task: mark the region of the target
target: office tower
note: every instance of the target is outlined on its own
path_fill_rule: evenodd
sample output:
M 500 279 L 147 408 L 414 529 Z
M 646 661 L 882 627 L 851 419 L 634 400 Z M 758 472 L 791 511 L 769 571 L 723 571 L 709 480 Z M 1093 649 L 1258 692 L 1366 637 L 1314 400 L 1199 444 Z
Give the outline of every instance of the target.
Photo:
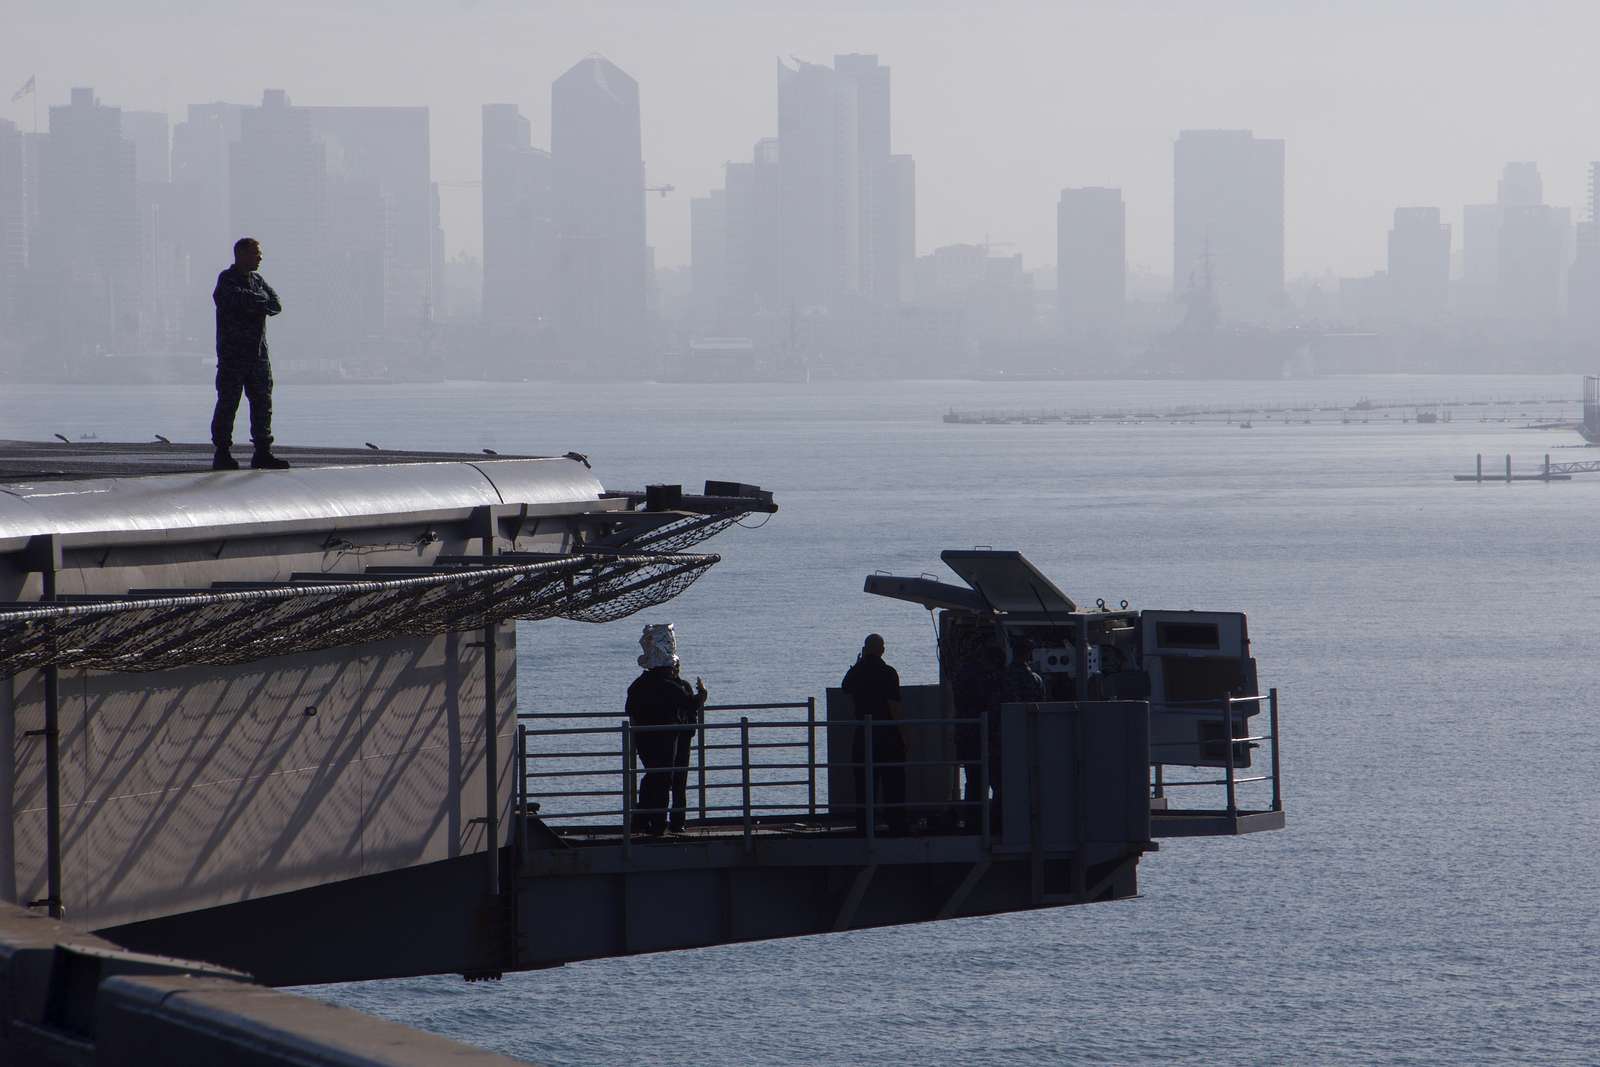
M 366 333 L 383 332 L 393 336 L 411 336 L 430 311 L 433 301 L 434 192 L 431 174 L 429 109 L 425 107 L 333 107 L 305 106 L 310 135 L 323 144 L 330 201 L 328 236 L 336 278 L 345 279 L 350 298 L 360 297 L 364 309 L 358 328 Z
M 21 292 L 27 261 L 27 246 L 24 137 L 14 123 L 0 118 L 0 334 L 15 340 L 18 336 Z M 0 350 L 0 362 L 6 354 Z
M 731 314 L 788 313 L 789 307 L 784 295 L 782 200 L 783 192 L 779 141 L 774 137 L 760 140 L 753 148 L 751 163 L 729 163 L 725 169 L 727 250 L 725 274 L 728 293 L 728 309 Z
M 888 163 L 888 179 L 879 187 L 887 190 L 886 201 L 878 206 L 885 219 L 886 235 L 882 244 L 890 258 L 877 264 L 873 294 L 881 303 L 903 303 L 911 300 L 914 289 L 914 268 L 916 256 L 916 171 L 913 157 L 906 153 L 890 156 Z
M 780 61 L 778 68 L 779 155 L 781 160 L 783 279 L 784 298 L 792 306 L 800 309 L 831 305 L 842 296 L 859 293 L 861 274 L 858 83 L 825 66 L 797 61 L 794 67 Z
M 1255 138 L 1248 130 L 1184 130 L 1175 144 L 1175 181 L 1174 290 L 1180 298 L 1208 286 L 1224 319 L 1259 320 L 1272 316 L 1284 303 L 1284 141 Z
M 553 84 L 551 136 L 553 215 L 557 239 L 555 320 L 564 359 L 591 375 L 644 372 L 648 346 L 645 211 L 638 83 L 604 57 L 589 56 L 567 71 Z
M 1600 329 L 1600 162 L 1590 162 L 1588 170 L 1586 217 L 1576 228 L 1575 255 L 1568 281 L 1568 316 L 1574 327 L 1585 336 L 1592 338 Z
M 834 56 L 834 72 L 854 83 L 856 140 L 859 284 L 861 294 L 881 303 L 895 303 L 901 299 L 903 271 L 910 269 L 902 254 L 906 186 L 903 168 L 910 161 L 897 162 L 891 153 L 890 71 L 873 55 L 850 54 Z
M 1125 208 L 1120 189 L 1090 187 L 1063 189 L 1058 204 L 1057 305 L 1063 331 L 1070 337 L 1112 338 L 1121 333 L 1126 290 Z
M 171 179 L 170 157 L 170 123 L 167 115 L 162 112 L 123 110 L 120 116 L 121 135 L 134 145 L 136 180 L 141 183 L 160 183 Z
M 691 306 L 696 323 L 703 326 L 717 324 L 727 304 L 727 261 L 728 257 L 727 194 L 725 189 L 715 189 L 704 198 L 693 198 L 690 204 Z
M 327 260 L 329 213 L 326 148 L 312 133 L 309 113 L 292 105 L 283 90 L 266 90 L 260 107 L 245 107 L 240 113 L 240 138 L 229 146 L 230 232 L 236 237 L 251 236 L 263 243 L 263 273 L 283 299 L 286 311 L 272 324 L 270 336 L 280 357 L 292 352 L 296 358 L 330 358 L 344 353 L 355 338 L 342 328 L 339 301 L 349 290 L 348 280 L 336 277 Z M 226 267 L 232 258 L 230 241 L 218 268 Z
M 1566 289 L 1566 270 L 1571 252 L 1572 234 L 1570 210 L 1543 204 L 1542 181 L 1535 163 L 1516 162 L 1505 165 L 1494 204 L 1470 205 L 1464 209 L 1464 304 L 1470 312 L 1517 321 L 1548 323 L 1559 317 Z
M 1417 323 L 1435 323 L 1445 315 L 1449 301 L 1451 233 L 1449 224 L 1442 222 L 1440 209 L 1432 207 L 1403 207 L 1395 209 L 1393 226 L 1388 235 L 1387 271 L 1390 313 L 1401 320 Z
M 42 305 L 38 310 L 50 346 L 61 358 L 71 361 L 137 346 L 142 289 L 134 145 L 122 137 L 120 109 L 101 105 L 90 88 L 74 88 L 68 105 L 49 108 L 49 133 L 40 146 L 40 217 L 37 241 L 30 242 L 30 268 L 37 276 Z
M 1503 206 L 1536 206 L 1544 204 L 1542 178 L 1535 162 L 1522 161 L 1506 163 L 1497 186 L 1497 203 Z
M 551 154 L 531 145 L 531 123 L 511 104 L 485 104 L 482 109 L 483 313 L 484 321 L 496 326 L 531 330 L 546 322 L 550 313 L 555 238 L 551 216 Z
M 215 275 L 232 261 L 231 244 L 241 235 L 233 230 L 230 201 L 230 146 L 240 139 L 243 104 L 217 103 L 188 105 L 186 120 L 173 127 L 171 161 L 174 213 L 167 228 L 173 235 L 183 276 L 180 310 L 183 347 L 192 351 L 208 351 L 214 343 L 214 310 L 210 296 Z

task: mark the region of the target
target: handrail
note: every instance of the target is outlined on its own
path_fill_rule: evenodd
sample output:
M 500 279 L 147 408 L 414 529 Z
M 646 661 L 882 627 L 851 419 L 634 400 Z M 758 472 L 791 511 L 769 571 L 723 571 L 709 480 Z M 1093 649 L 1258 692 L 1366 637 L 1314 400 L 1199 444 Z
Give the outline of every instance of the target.
M 815 697 L 804 700 L 704 705 L 691 723 L 636 724 L 619 712 L 529 712 L 518 717 L 519 750 L 523 760 L 517 788 L 524 808 L 544 803 L 546 820 L 589 820 L 620 817 L 625 838 L 644 821 L 677 815 L 670 792 L 665 807 L 644 808 L 637 795 L 640 770 L 694 776 L 690 815 L 702 823 L 730 814 L 741 820 L 747 845 L 752 847 L 757 821 L 782 813 L 813 818 L 819 813 L 819 773 L 887 769 L 960 768 L 960 760 L 912 759 L 885 761 L 863 752 L 861 760 L 819 758 L 818 731 L 839 731 L 847 735 L 869 723 L 860 720 L 818 721 Z M 925 809 L 963 810 L 981 806 L 987 823 L 987 802 L 954 800 L 889 802 L 876 795 L 875 774 L 867 774 L 866 795 L 850 803 L 832 799 L 827 808 L 835 815 L 866 811 L 865 822 L 886 811 Z M 644 737 L 689 732 L 693 749 L 670 766 L 641 766 L 640 746 Z M 900 719 L 873 724 L 907 731 L 983 725 L 981 715 L 957 718 Z M 618 737 L 616 749 L 582 741 L 603 735 Z M 804 712 L 804 718 L 773 715 L 780 711 Z M 543 751 L 533 752 L 529 739 L 541 739 Z M 577 740 L 577 746 L 567 749 L 560 741 Z M 983 736 L 985 777 L 988 738 Z M 869 730 L 867 749 L 874 748 Z
M 643 808 L 638 795 L 641 771 L 689 775 L 688 817 L 705 825 L 732 815 L 750 848 L 757 825 L 772 817 L 810 818 L 822 814 L 860 819 L 869 840 L 877 839 L 877 818 L 889 811 L 941 810 L 965 819 L 969 831 L 992 840 L 990 804 L 951 797 L 934 801 L 887 801 L 881 794 L 877 772 L 962 768 L 960 759 L 881 759 L 880 728 L 913 731 L 979 727 L 979 796 L 989 797 L 993 753 L 984 715 L 949 718 L 819 720 L 814 700 L 705 705 L 692 723 L 633 724 L 620 712 L 532 713 L 518 716 L 519 776 L 516 801 L 524 812 L 541 808 L 550 825 L 575 820 L 599 831 L 605 824 L 593 821 L 621 818 L 624 839 L 644 821 L 677 815 L 670 791 L 664 807 Z M 1192 740 L 1151 742 L 1151 798 L 1165 798 L 1169 789 L 1221 789 L 1215 807 L 1170 810 L 1208 810 L 1234 818 L 1260 811 L 1257 788 L 1271 788 L 1269 812 L 1283 811 L 1278 690 L 1198 701 L 1149 702 L 1150 709 L 1214 715 L 1221 734 Z M 644 766 L 640 749 L 646 737 L 678 733 L 691 735 L 671 767 Z M 831 772 L 857 778 L 862 795 L 849 802 L 831 798 L 820 806 L 818 775 Z M 1252 774 L 1241 773 L 1241 744 L 1269 750 L 1270 766 Z M 1192 767 L 1209 764 L 1220 772 L 1215 776 L 1169 779 L 1165 769 L 1193 757 Z M 1245 718 L 1266 710 L 1267 726 L 1234 736 L 1242 707 Z M 820 752 L 818 731 L 833 739 L 832 760 Z M 840 741 L 855 736 L 863 738 L 855 760 Z M 615 747 L 584 740 L 611 735 Z M 979 807 L 976 817 L 954 814 Z
M 1221 786 L 1224 791 L 1224 812 L 1231 820 L 1253 812 L 1239 808 L 1238 786 L 1270 782 L 1271 798 L 1266 811 L 1277 813 L 1283 810 L 1282 796 L 1278 689 L 1273 686 L 1266 693 L 1224 697 L 1206 701 L 1151 703 L 1152 710 L 1172 710 L 1220 713 L 1223 728 L 1221 737 L 1174 741 L 1151 741 L 1150 746 L 1153 758 L 1150 791 L 1152 799 L 1164 798 L 1168 788 Z M 1178 753 L 1188 750 L 1197 753 L 1197 764 L 1206 758 L 1207 749 L 1219 745 L 1222 749 L 1222 776 L 1217 778 L 1172 780 L 1165 777 L 1165 767 L 1179 758 Z M 1237 764 L 1238 745 L 1263 747 L 1270 743 L 1270 766 L 1266 773 L 1241 776 Z M 1264 701 L 1268 715 L 1267 732 L 1234 736 L 1236 719 L 1235 705 L 1257 705 L 1248 715 L 1258 714 Z M 1158 757 L 1158 753 L 1171 753 Z

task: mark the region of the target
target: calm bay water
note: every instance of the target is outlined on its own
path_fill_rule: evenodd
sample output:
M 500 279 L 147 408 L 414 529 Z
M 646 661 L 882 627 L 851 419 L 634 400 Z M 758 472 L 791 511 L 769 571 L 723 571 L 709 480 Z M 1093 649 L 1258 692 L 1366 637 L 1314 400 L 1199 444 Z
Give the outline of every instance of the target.
M 559 622 L 523 627 L 519 667 L 525 708 L 612 708 L 634 673 L 638 622 L 675 621 L 688 673 L 703 675 L 716 700 L 796 700 L 837 682 L 867 630 L 881 631 L 906 682 L 931 682 L 936 674 L 927 612 L 860 592 L 866 573 L 940 571 L 939 550 L 978 544 L 1019 548 L 1079 602 L 1129 600 L 1133 606 L 1246 610 L 1264 683 L 1282 689 L 1287 831 L 1242 839 L 1169 842 L 1142 863 L 1137 901 L 584 964 L 472 986 L 450 977 L 319 989 L 333 1000 L 531 1060 L 560 1064 L 1223 1062 L 1600 1062 L 1600 799 L 1596 798 L 1595 617 L 1600 611 L 1600 474 L 1558 484 L 1455 485 L 1474 455 L 1584 459 L 1576 435 L 1481 423 L 1284 426 L 947 426 L 944 409 L 1107 407 L 1531 397 L 1578 397 L 1576 377 L 1348 378 L 1268 383 L 944 383 L 606 387 L 527 384 L 279 388 L 281 442 L 544 453 L 583 450 L 609 487 L 719 477 L 773 488 L 783 509 L 760 531 L 735 528 L 709 544 L 725 561 L 675 603 L 604 628 Z M 208 387 L 132 389 L 0 386 L 0 437 L 203 438 L 209 413 Z

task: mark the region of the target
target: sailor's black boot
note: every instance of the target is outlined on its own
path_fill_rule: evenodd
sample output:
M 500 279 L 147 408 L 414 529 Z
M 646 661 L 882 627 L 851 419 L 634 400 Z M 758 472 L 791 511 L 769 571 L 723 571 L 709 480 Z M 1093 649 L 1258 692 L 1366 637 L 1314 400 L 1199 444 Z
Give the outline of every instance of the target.
M 268 450 L 258 449 L 253 456 L 250 465 L 252 469 L 278 470 L 289 469 L 292 464 L 274 455 Z
M 215 452 L 212 465 L 212 469 L 216 471 L 223 471 L 240 470 L 240 464 L 233 458 L 229 449 L 219 447 Z

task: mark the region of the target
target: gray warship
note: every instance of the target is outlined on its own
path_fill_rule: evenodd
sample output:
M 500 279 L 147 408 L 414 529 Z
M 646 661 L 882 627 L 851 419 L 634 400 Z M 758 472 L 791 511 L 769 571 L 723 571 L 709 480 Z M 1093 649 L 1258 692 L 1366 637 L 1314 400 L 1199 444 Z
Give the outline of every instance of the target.
M 563 618 L 604 624 L 670 600 L 717 565 L 702 543 L 744 516 L 778 511 L 772 491 L 736 482 L 606 489 L 583 456 L 528 457 L 284 448 L 290 471 L 210 472 L 208 445 L 12 442 L 0 444 L 0 738 L 7 749 L 0 835 L 0 1061 L 48 1063 L 503 1063 L 505 1059 L 277 990 L 273 987 L 441 973 L 477 980 L 587 959 L 1132 898 L 1139 864 L 1164 838 L 1235 835 L 1282 828 L 1277 690 L 1260 687 L 1243 614 L 1079 606 L 1017 552 L 945 552 L 961 583 L 872 575 L 865 590 L 937 613 L 939 683 L 905 687 L 906 799 L 914 831 L 893 837 L 878 830 L 885 798 L 854 793 L 850 740 L 861 725 L 843 692 L 707 706 L 694 726 L 687 831 L 664 839 L 639 835 L 637 730 L 616 711 L 524 710 L 516 707 L 517 623 Z M 954 735 L 970 718 L 952 703 L 949 670 L 978 644 L 1028 638 L 1049 699 L 1004 705 L 981 771 L 996 800 L 962 807 Z M 670 927 L 648 919 L 665 906 L 677 915 Z

